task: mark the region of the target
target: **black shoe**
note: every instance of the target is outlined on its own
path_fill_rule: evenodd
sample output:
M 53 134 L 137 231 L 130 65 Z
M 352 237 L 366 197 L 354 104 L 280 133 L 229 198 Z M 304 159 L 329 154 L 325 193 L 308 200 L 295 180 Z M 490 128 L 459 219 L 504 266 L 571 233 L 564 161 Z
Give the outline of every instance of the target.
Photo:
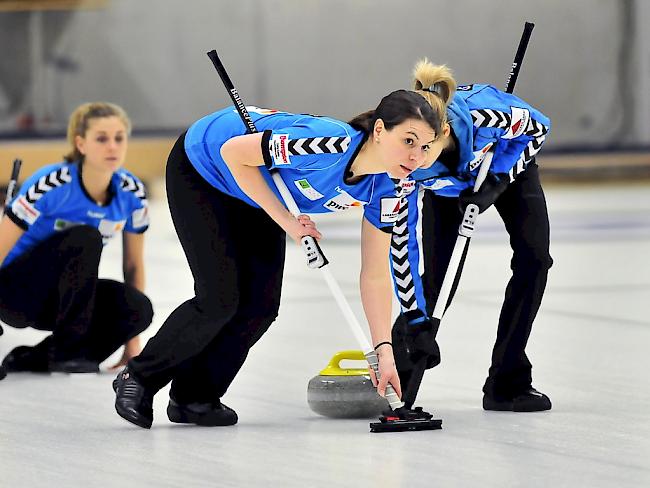
M 7 369 L 0 365 L 0 380 L 4 379 L 5 378 L 7 374 Z
M 48 363 L 46 355 L 39 353 L 34 346 L 18 346 L 9 352 L 2 361 L 2 365 L 6 372 L 36 372 L 43 373 L 48 371 Z
M 239 419 L 235 411 L 218 401 L 215 403 L 201 403 L 179 404 L 170 399 L 167 409 L 167 414 L 170 421 L 176 423 L 190 423 L 202 426 L 227 426 L 236 424 Z
M 553 407 L 548 396 L 531 387 L 530 388 L 512 398 L 493 397 L 485 394 L 483 398 L 483 410 L 500 411 L 527 412 L 532 412 L 549 410 Z
M 117 376 L 113 383 L 113 388 L 116 393 L 115 409 L 120 416 L 126 420 L 134 424 L 147 429 L 151 428 L 153 420 L 153 394 L 137 381 L 129 371 L 126 366 Z
M 54 361 L 50 361 L 48 367 L 49 371 L 53 372 L 72 373 L 99 373 L 99 363 L 83 358 L 76 358 L 78 359 L 73 359 Z

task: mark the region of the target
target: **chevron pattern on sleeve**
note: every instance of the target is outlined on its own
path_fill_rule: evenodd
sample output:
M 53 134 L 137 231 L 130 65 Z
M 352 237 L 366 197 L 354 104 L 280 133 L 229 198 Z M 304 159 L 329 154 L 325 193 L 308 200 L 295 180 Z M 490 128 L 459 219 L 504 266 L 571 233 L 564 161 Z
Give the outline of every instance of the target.
M 391 239 L 391 259 L 395 283 L 399 302 L 403 312 L 417 309 L 417 303 L 408 252 L 408 200 L 403 196 L 397 219 L 393 227 L 393 231 Z M 398 184 L 395 189 L 401 194 L 401 186 Z
M 515 165 L 510 169 L 509 173 L 510 181 L 513 182 L 517 175 L 521 173 L 526 169 L 528 164 L 534 159 L 534 157 L 539 151 L 546 137 L 546 129 L 543 134 L 530 140 L 523 152 L 521 154 Z M 545 129 L 547 127 L 541 126 Z
M 26 200 L 31 204 L 35 204 L 44 194 L 53 189 L 61 186 L 72 181 L 72 178 L 69 172 L 68 166 L 64 166 L 55 171 L 39 178 L 39 180 L 28 189 L 25 195 Z
M 512 118 L 510 113 L 489 109 L 477 109 L 470 112 L 475 127 L 494 127 L 506 130 L 510 127 Z M 534 137 L 538 137 L 547 134 L 549 128 L 531 117 L 525 130 L 524 129 L 523 135 Z
M 288 143 L 288 150 L 290 155 L 326 154 L 331 153 L 342 153 L 346 152 L 351 141 L 351 137 L 316 137 L 312 138 L 291 139 Z
M 130 176 L 125 174 L 120 174 L 122 180 L 121 185 L 121 190 L 128 192 L 132 192 L 141 200 L 146 200 L 147 198 L 145 188 L 141 182 Z

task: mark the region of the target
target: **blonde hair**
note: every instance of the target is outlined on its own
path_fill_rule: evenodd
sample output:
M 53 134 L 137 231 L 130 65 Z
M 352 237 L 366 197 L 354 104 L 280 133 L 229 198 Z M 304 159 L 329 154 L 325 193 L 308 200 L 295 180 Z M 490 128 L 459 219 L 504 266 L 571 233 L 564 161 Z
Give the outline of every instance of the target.
M 452 72 L 446 65 L 435 65 L 425 57 L 417 62 L 413 70 L 413 90 L 425 98 L 436 113 L 438 113 L 443 124 L 447 123 L 447 107 L 455 93 L 457 85 Z
M 115 104 L 104 102 L 92 102 L 85 103 L 77 107 L 70 116 L 67 131 L 67 140 L 70 146 L 70 152 L 63 157 L 67 162 L 82 160 L 83 156 L 76 147 L 76 136 L 84 137 L 89 127 L 90 121 L 94 119 L 116 116 L 124 123 L 128 135 L 130 135 L 131 129 L 131 122 L 124 109 Z

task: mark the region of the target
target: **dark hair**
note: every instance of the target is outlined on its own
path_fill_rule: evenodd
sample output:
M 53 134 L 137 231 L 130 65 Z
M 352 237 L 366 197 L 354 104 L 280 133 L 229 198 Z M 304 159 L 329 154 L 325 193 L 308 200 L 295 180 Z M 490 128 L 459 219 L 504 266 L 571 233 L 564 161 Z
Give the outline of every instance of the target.
M 437 113 L 423 96 L 413 91 L 405 90 L 397 90 L 383 97 L 376 109 L 368 111 L 356 116 L 348 123 L 358 130 L 368 133 L 372 132 L 375 122 L 380 119 L 384 122 L 384 126 L 389 130 L 409 119 L 423 120 L 433 128 L 437 138 L 442 130 L 442 123 L 445 119 L 445 113 Z

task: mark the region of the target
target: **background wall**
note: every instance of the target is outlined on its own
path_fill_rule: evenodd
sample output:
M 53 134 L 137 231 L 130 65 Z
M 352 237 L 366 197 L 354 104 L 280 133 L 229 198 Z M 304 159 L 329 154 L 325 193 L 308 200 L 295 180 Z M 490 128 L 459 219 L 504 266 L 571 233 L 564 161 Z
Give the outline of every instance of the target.
M 394 89 L 409 86 L 411 67 L 422 55 L 453 68 L 459 83 L 481 81 L 503 87 L 525 20 L 537 23 L 515 92 L 550 115 L 554 125 L 548 148 L 634 146 L 650 144 L 650 106 L 646 95 L 650 87 L 650 35 L 641 28 L 650 22 L 650 5 L 642 0 L 490 0 L 464 0 L 453 2 L 438 0 L 238 0 L 106 0 L 102 9 L 0 12 L 0 133 L 62 133 L 70 110 L 83 101 L 103 99 L 122 104 L 132 116 L 137 131 L 175 131 L 230 102 L 205 52 L 216 48 L 246 103 L 301 112 L 321 113 L 345 119 L 376 105 L 381 96 Z

